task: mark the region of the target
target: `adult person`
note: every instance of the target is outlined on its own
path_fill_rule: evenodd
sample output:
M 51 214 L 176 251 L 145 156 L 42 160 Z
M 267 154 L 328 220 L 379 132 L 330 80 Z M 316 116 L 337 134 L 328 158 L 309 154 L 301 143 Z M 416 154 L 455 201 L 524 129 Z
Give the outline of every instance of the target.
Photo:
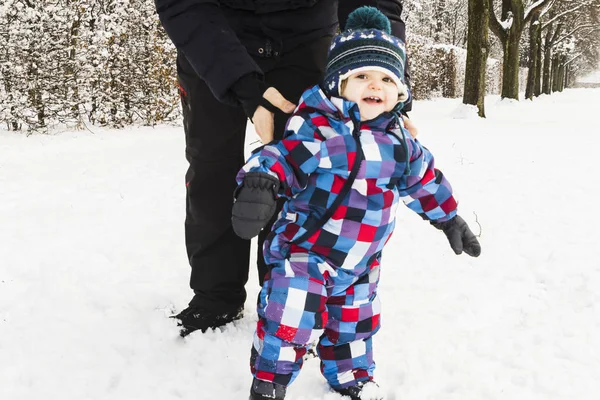
M 375 5 L 391 19 L 393 33 L 404 40 L 404 24 L 400 18 L 401 0 L 342 0 L 338 6 L 338 0 L 154 0 L 162 25 L 177 49 L 177 69 L 182 105 L 187 157 L 185 240 L 191 271 L 190 286 L 195 293 L 188 307 L 174 317 L 179 320 L 182 337 L 195 330 L 205 331 L 241 318 L 246 297 L 245 284 L 248 280 L 250 241 L 239 238 L 231 228 L 231 213 L 236 174 L 244 163 L 244 142 L 247 119 L 251 119 L 263 143 L 281 138 L 288 116 L 294 109 L 294 103 L 305 89 L 319 82 L 324 71 L 327 52 L 339 19 L 343 24 L 351 11 L 362 5 Z M 267 269 L 262 256 L 262 244 L 269 230 L 267 226 L 259 236 L 258 272 L 261 283 Z M 410 102 L 404 110 L 410 110 Z

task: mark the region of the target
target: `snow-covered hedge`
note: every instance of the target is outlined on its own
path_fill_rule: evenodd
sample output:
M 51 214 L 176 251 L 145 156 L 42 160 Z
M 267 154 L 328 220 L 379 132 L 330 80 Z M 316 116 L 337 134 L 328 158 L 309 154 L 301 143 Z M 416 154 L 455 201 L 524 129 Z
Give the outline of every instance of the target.
M 408 52 L 411 75 L 412 93 L 415 99 L 425 99 L 437 97 L 462 97 L 464 90 L 465 71 L 467 51 L 459 47 L 435 43 L 430 39 L 415 35 L 408 39 Z M 488 94 L 500 94 L 502 82 L 502 62 L 498 60 L 489 58 L 487 63 L 486 76 L 486 88 Z M 520 91 L 525 91 L 527 72 L 527 68 L 521 68 L 519 80 Z
M 164 121 L 177 120 L 180 116 L 175 67 L 175 50 L 159 23 L 152 1 L 142 0 L 38 0 L 34 2 L 21 0 L 3 0 L 0 4 L 0 127 L 11 130 L 45 131 L 53 127 L 82 127 L 90 124 L 118 127 L 136 123 L 150 125 Z M 411 33 L 408 48 L 412 74 L 413 95 L 417 99 L 436 97 L 461 97 L 463 92 L 466 51 L 458 47 L 436 44 L 431 40 Z M 489 93 L 499 93 L 501 86 L 501 63 L 490 59 L 487 72 Z M 522 70 L 520 83 L 524 91 L 526 69 Z
M 54 126 L 81 126 L 91 124 L 118 127 L 134 123 L 149 124 L 177 118 L 179 113 L 174 60 L 175 50 L 161 28 L 152 2 L 143 0 L 108 0 L 104 2 L 85 0 L 37 0 L 33 2 L 18 0 L 3 0 L 0 5 L 0 124 L 10 130 L 24 130 L 45 131 Z

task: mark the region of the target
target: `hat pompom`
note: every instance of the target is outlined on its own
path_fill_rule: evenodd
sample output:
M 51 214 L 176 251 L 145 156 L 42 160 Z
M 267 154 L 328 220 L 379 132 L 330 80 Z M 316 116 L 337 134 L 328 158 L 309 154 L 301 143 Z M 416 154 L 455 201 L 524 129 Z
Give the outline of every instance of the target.
M 391 27 L 389 19 L 375 7 L 367 6 L 358 8 L 349 14 L 345 28 L 345 30 L 375 29 L 382 31 L 388 34 L 391 34 Z

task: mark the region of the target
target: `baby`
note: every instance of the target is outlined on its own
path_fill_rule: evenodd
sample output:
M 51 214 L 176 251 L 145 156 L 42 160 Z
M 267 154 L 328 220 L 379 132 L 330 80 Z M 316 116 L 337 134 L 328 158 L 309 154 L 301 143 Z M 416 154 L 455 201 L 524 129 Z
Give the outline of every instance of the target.
M 382 251 L 394 230 L 396 209 L 400 201 L 444 232 L 457 255 L 464 252 L 477 258 L 481 245 L 464 220 L 457 215 L 457 205 L 450 185 L 440 170 L 435 169 L 433 155 L 406 131 L 399 110 L 410 95 L 404 82 L 405 46 L 399 39 L 391 35 L 389 20 L 374 7 L 362 7 L 352 13 L 344 31 L 333 39 L 323 83 L 305 91 L 297 108 L 288 122 L 284 138 L 258 149 L 239 173 L 232 220 L 234 231 L 243 238 L 255 237 L 276 212 L 277 197 L 287 199 L 264 245 L 264 258 L 269 267 L 258 301 L 258 321 L 251 354 L 252 383 L 249 400 L 281 400 L 301 369 L 304 355 L 312 342 L 318 339 L 317 352 L 321 360 L 321 372 L 333 390 L 354 400 L 380 399 L 373 377 L 374 368 L 372 338 L 380 326 L 380 305 L 377 291 Z

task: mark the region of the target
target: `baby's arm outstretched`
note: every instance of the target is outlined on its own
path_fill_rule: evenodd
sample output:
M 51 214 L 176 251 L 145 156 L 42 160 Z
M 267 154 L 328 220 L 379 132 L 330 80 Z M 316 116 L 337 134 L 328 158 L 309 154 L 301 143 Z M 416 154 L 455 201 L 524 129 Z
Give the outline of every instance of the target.
M 409 147 L 410 161 L 410 173 L 402 178 L 398 185 L 401 198 L 408 207 L 419 214 L 423 218 L 430 221 L 433 226 L 444 232 L 452 248 L 457 255 L 463 252 L 474 257 L 478 257 L 481 251 L 481 247 L 476 237 L 462 218 L 457 215 L 457 203 L 452 193 L 452 187 L 441 171 L 435 168 L 434 158 L 432 154 L 416 140 L 407 142 Z
M 232 212 L 232 222 L 233 228 L 237 235 L 248 240 L 257 235 L 266 225 L 276 210 L 276 201 L 278 197 L 290 197 L 304 189 L 309 176 L 319 165 L 321 154 L 321 145 L 324 139 L 310 120 L 308 115 L 297 114 L 291 117 L 287 124 L 285 137 L 280 141 L 274 142 L 264 146 L 255 152 L 239 172 L 236 179 L 238 186 L 234 194 L 235 201 Z

